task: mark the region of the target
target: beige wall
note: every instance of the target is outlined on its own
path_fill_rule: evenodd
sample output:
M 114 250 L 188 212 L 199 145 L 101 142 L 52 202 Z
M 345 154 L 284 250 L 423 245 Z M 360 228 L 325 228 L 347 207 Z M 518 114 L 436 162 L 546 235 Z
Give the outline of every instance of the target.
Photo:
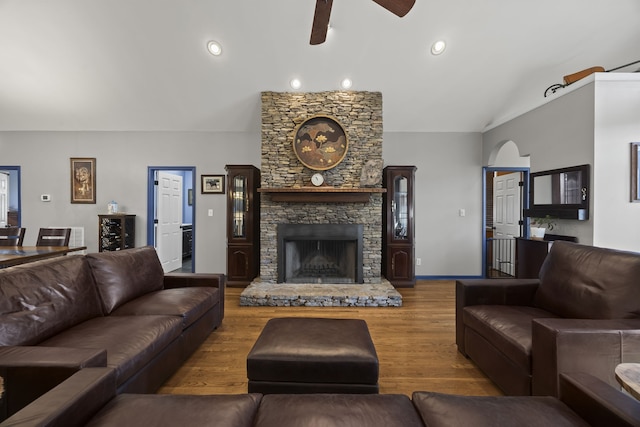
M 174 132 L 0 132 L 0 164 L 22 166 L 22 188 L 23 226 L 28 228 L 25 244 L 35 244 L 34 230 L 41 226 L 54 225 L 85 226 L 88 248 L 97 252 L 97 215 L 106 211 L 108 202 L 115 198 L 122 209 L 137 214 L 137 245 L 146 244 L 147 172 L 149 166 L 195 166 L 197 177 L 195 216 L 196 220 L 196 271 L 201 272 L 226 272 L 225 197 L 217 195 L 200 195 L 199 174 L 223 174 L 225 164 L 260 164 L 260 133 Z M 394 133 L 383 133 L 383 158 L 386 164 L 412 164 L 418 167 L 416 178 L 416 250 L 423 263 L 415 269 L 418 276 L 458 276 L 479 275 L 481 271 L 481 137 L 479 133 Z M 69 204 L 69 157 L 97 157 L 97 205 Z M 39 202 L 39 194 L 51 194 L 52 202 Z M 458 217 L 458 208 L 466 208 L 466 217 Z M 207 209 L 214 209 L 214 217 L 207 217 Z M 445 182 L 441 176 L 446 173 L 450 176 Z
M 588 164 L 594 165 L 593 146 L 593 132 L 594 120 L 593 103 L 594 97 L 592 84 L 576 89 L 538 107 L 483 134 L 483 164 L 489 165 L 492 153 L 505 141 L 513 141 L 518 148 L 520 155 L 529 157 L 531 172 Z M 593 244 L 592 218 L 588 221 L 558 220 L 553 233 L 576 236 L 581 243 Z
M 112 199 L 118 202 L 120 211 L 136 214 L 136 247 L 147 243 L 147 175 L 149 166 L 195 166 L 197 177 L 195 193 L 196 255 L 196 267 L 198 272 L 220 272 L 226 270 L 225 249 L 226 230 L 225 226 L 226 196 L 200 194 L 200 174 L 225 174 L 224 166 L 228 163 L 252 163 L 259 166 L 260 156 L 260 134 L 193 132 L 0 132 L 0 164 L 21 166 L 22 178 L 22 225 L 27 228 L 25 244 L 35 244 L 38 228 L 42 226 L 85 226 L 86 244 L 91 252 L 97 251 L 97 214 L 107 213 L 107 203 Z M 70 204 L 70 157 L 93 157 L 97 159 L 96 184 L 97 204 L 84 205 Z M 51 194 L 52 202 L 40 202 L 40 194 Z M 208 209 L 213 209 L 214 217 L 207 216 Z
M 518 147 L 520 154 L 530 156 L 531 172 L 587 164 L 591 165 L 590 219 L 586 221 L 564 220 L 558 221 L 556 233 L 577 236 L 581 243 L 640 252 L 640 203 L 630 203 L 630 165 L 629 142 L 640 142 L 640 76 L 636 73 L 597 73 L 559 92 L 556 98 L 483 134 L 483 163 L 487 164 L 495 148 L 505 141 L 512 140 Z
M 416 274 L 439 277 L 480 275 L 482 271 L 482 174 L 481 154 L 482 146 L 480 133 L 403 133 L 384 133 L 383 158 L 385 165 L 417 165 L 415 189 L 416 241 L 416 258 L 420 258 L 422 262 L 420 266 L 416 266 Z M 465 210 L 465 216 L 461 217 L 459 213 L 460 208 Z

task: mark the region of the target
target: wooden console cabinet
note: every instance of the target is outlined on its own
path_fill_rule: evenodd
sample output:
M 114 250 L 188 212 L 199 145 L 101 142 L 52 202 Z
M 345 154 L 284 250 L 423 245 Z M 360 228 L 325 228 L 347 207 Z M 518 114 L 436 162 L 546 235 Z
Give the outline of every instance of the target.
M 414 260 L 415 256 L 414 245 L 415 238 L 414 217 L 414 196 L 415 166 L 386 166 L 383 172 L 383 186 L 387 191 L 383 196 L 382 270 L 382 274 L 396 287 L 413 287 L 416 283 Z
M 260 170 L 251 165 L 227 165 L 227 285 L 240 287 L 248 285 L 259 273 L 260 239 L 260 202 L 258 190 L 260 183 Z
M 515 254 L 516 262 L 516 278 L 538 278 L 540 269 L 554 241 L 561 240 L 577 242 L 577 238 L 570 236 L 547 234 L 544 239 L 534 239 L 530 238 L 516 237 L 516 250 Z

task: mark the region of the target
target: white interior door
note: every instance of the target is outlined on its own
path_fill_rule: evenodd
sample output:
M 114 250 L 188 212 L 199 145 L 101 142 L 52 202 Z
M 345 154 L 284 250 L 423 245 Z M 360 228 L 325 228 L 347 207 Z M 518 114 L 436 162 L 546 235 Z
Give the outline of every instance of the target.
M 8 203 L 9 175 L 5 173 L 0 172 L 0 227 L 6 227 L 8 220 Z
M 515 277 L 515 237 L 520 237 L 521 203 L 521 188 L 519 184 L 521 177 L 521 172 L 508 173 L 510 174 L 499 175 L 494 177 L 494 229 L 493 252 L 493 269 Z
M 163 268 L 164 272 L 169 272 L 181 268 L 182 264 L 182 217 L 183 181 L 182 176 L 159 170 L 157 178 L 158 184 L 156 188 L 157 194 L 157 208 L 156 249 Z

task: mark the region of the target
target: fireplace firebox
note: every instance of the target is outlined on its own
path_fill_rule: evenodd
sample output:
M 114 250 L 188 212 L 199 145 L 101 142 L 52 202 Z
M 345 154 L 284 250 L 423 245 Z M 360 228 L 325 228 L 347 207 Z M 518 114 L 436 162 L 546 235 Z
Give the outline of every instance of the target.
M 279 224 L 277 228 L 278 249 L 278 283 L 327 283 L 336 284 L 363 283 L 363 225 L 359 224 Z

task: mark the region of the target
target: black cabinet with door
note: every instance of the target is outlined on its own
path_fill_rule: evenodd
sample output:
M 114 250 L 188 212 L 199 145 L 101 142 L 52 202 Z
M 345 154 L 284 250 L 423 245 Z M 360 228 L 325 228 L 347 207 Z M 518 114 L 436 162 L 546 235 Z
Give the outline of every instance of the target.
M 227 165 L 227 286 L 247 286 L 259 273 L 260 237 L 260 203 L 258 189 L 260 182 L 260 170 L 251 165 Z
M 383 187 L 387 190 L 383 198 L 383 225 L 382 274 L 396 287 L 411 287 L 415 285 L 414 247 L 415 243 L 414 196 L 415 166 L 386 166 L 383 172 Z

